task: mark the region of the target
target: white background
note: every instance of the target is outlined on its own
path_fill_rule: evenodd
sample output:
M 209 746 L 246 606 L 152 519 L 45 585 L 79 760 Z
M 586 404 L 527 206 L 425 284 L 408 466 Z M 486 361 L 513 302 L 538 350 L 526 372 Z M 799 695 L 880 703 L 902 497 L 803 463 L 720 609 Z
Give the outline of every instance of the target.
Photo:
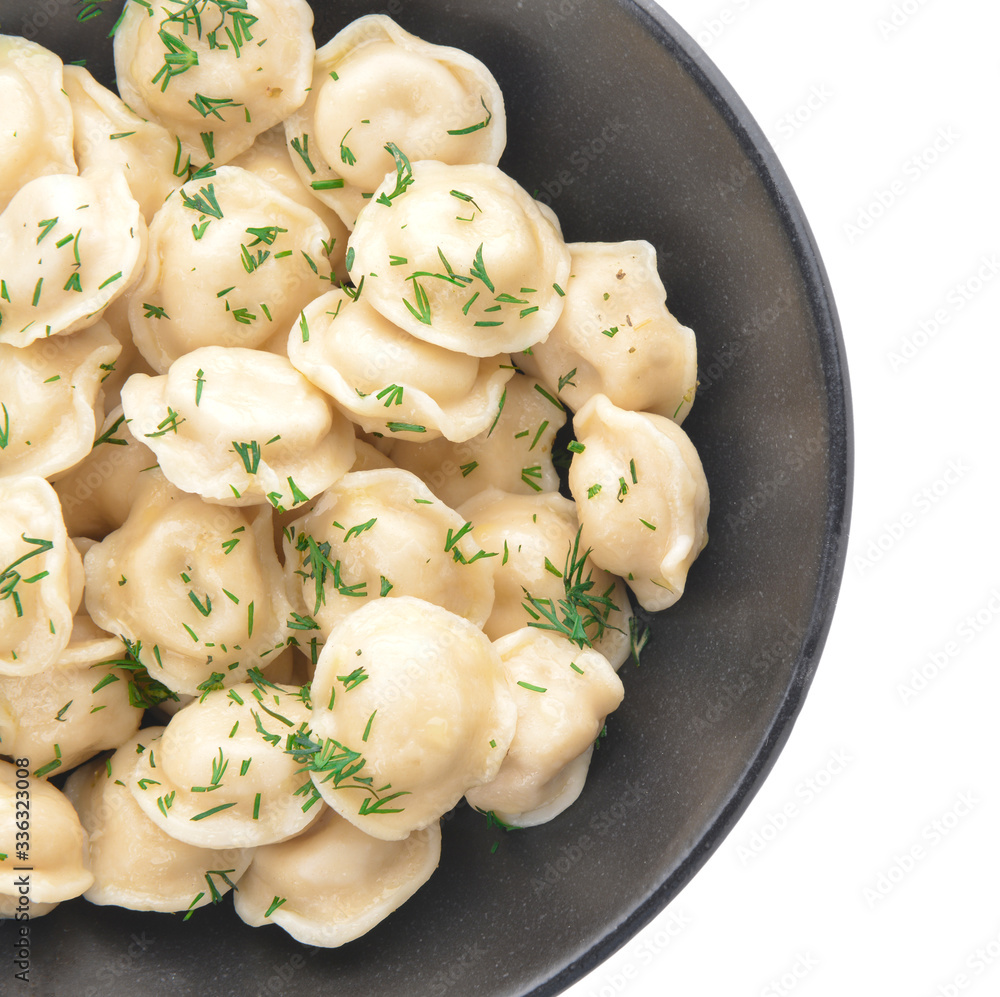
M 833 627 L 806 704 L 773 771 L 731 834 L 670 907 L 614 956 L 566 993 L 572 997 L 856 995 L 939 997 L 1000 994 L 1000 790 L 998 786 L 1000 606 L 997 383 L 1000 285 L 1000 137 L 1000 5 L 994 0 L 663 0 L 663 6 L 702 46 L 743 99 L 776 150 L 799 196 L 828 269 L 841 316 L 852 384 L 856 439 L 855 491 L 848 561 Z

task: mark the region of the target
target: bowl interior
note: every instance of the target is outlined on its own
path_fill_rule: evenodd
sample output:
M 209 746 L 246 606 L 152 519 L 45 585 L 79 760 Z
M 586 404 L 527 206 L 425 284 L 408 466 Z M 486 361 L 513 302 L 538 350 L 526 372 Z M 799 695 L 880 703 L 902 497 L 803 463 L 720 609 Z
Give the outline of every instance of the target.
M 249 929 L 227 902 L 198 911 L 191 921 L 69 902 L 33 925 L 33 976 L 40 988 L 57 993 L 184 995 L 337 993 L 338 997 L 399 993 L 412 997 L 469 992 L 492 996 L 556 994 L 617 948 L 671 899 L 718 845 L 763 779 L 797 715 L 828 628 L 843 564 L 850 486 L 850 422 L 846 372 L 835 308 L 812 239 L 784 175 L 744 106 L 694 43 L 659 9 L 635 0 L 494 0 L 390 0 L 386 6 L 342 0 L 314 4 L 318 44 L 362 13 L 383 12 L 423 38 L 468 49 L 492 68 L 507 98 L 509 145 L 501 166 L 558 213 L 568 241 L 646 239 L 656 247 L 671 309 L 698 336 L 700 393 L 685 427 L 702 455 L 712 494 L 709 546 L 691 571 L 687 593 L 673 609 L 648 619 L 653 632 L 639 667 L 624 665 L 625 703 L 612 717 L 581 800 L 548 826 L 502 834 L 463 806 L 446 818 L 441 868 L 417 895 L 369 935 L 339 951 L 303 948 L 278 929 Z M 102 16 L 78 23 L 78 4 L 0 3 L 3 31 L 33 38 L 113 85 L 109 31 L 121 3 L 108 3 Z

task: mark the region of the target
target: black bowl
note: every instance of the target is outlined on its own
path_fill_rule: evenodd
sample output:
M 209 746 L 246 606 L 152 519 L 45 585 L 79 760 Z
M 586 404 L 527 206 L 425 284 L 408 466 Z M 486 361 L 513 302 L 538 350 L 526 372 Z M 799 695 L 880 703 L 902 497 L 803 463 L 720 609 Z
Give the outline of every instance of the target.
M 556 994 L 596 966 L 666 906 L 722 841 L 766 776 L 802 704 L 827 633 L 844 564 L 851 480 L 851 424 L 843 346 L 830 289 L 807 223 L 774 154 L 743 104 L 696 44 L 649 0 L 389 0 L 315 3 L 319 44 L 357 15 L 382 11 L 427 40 L 466 48 L 491 66 L 507 98 L 510 141 L 501 166 L 558 212 L 568 240 L 646 239 L 656 246 L 672 310 L 698 333 L 701 388 L 686 427 L 701 454 L 711 488 L 710 544 L 690 573 L 688 591 L 675 608 L 651 618 L 652 636 L 639 667 L 623 667 L 626 701 L 612 717 L 582 798 L 550 825 L 501 834 L 463 806 L 446 820 L 441 868 L 415 897 L 363 939 L 335 951 L 304 948 L 278 928 L 250 929 L 225 904 L 199 911 L 190 921 L 71 902 L 32 925 L 32 977 L 40 992 L 79 995 L 335 994 L 339 997 Z M 109 30 L 121 3 L 105 3 L 103 15 L 78 23 L 83 5 L 65 0 L 1 1 L 1 30 L 33 37 L 69 61 L 81 58 L 102 82 L 113 84 Z

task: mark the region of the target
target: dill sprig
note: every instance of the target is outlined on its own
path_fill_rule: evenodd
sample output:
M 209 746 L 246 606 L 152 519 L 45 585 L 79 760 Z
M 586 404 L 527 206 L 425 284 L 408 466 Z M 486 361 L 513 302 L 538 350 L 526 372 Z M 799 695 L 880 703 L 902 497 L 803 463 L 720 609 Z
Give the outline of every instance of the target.
M 393 191 L 388 194 L 384 192 L 376 199 L 377 203 L 387 206 L 391 206 L 393 200 L 404 192 L 413 183 L 414 179 L 410 162 L 404 153 L 394 143 L 390 142 L 383 147 L 393 156 L 396 169 L 396 179 Z
M 327 541 L 320 543 L 307 533 L 301 533 L 296 540 L 296 550 L 302 554 L 302 568 L 295 572 L 304 579 L 315 581 L 315 603 L 312 613 L 316 614 L 326 602 L 326 586 L 328 579 L 339 594 L 350 597 L 366 597 L 366 581 L 348 585 L 341 578 L 341 560 L 331 561 L 331 544 Z
M 455 136 L 459 136 L 466 135 L 485 128 L 489 125 L 492 119 L 493 115 L 485 103 L 482 96 L 480 102 L 487 115 L 485 119 L 472 125 L 463 128 L 448 130 L 447 134 Z
M 130 703 L 133 707 L 143 709 L 151 708 L 169 699 L 179 701 L 178 695 L 160 682 L 150 676 L 147 669 L 140 660 L 142 645 L 141 640 L 131 641 L 122 634 L 121 639 L 124 645 L 124 654 L 121 658 L 102 661 L 90 667 L 111 667 L 126 671 L 128 675 L 128 694 Z M 95 689 L 118 678 L 108 674 Z M 159 660 L 159 649 L 154 645 L 153 654 Z
M 373 777 L 360 775 L 367 763 L 362 754 L 331 738 L 319 740 L 306 724 L 302 724 L 295 732 L 287 736 L 285 752 L 293 757 L 301 766 L 298 772 L 322 774 L 322 783 L 332 782 L 334 789 L 355 789 L 363 791 L 365 795 L 358 809 L 359 815 L 400 813 L 405 808 L 388 806 L 403 796 L 409 795 L 408 791 L 391 791 L 391 783 L 375 789 Z
M 609 626 L 614 629 L 608 622 L 611 612 L 619 609 L 611 597 L 614 590 L 614 582 L 601 594 L 593 591 L 595 585 L 592 568 L 584 575 L 587 560 L 591 552 L 590 547 L 580 555 L 581 527 L 569 547 L 562 573 L 548 563 L 547 570 L 562 577 L 565 597 L 557 600 L 535 598 L 523 587 L 526 600 L 522 604 L 532 618 L 529 626 L 562 634 L 580 647 L 593 647 L 594 641 L 599 640 Z
M 34 547 L 6 566 L 0 574 L 0 602 L 9 599 L 13 602 L 16 614 L 19 618 L 23 616 L 23 611 L 17 587 L 20 583 L 30 584 L 40 580 L 50 573 L 46 570 L 25 579 L 16 568 L 30 559 L 53 549 L 54 545 L 52 541 L 27 537 L 23 532 L 20 539 Z
M 498 817 L 495 811 L 491 810 L 487 811 L 477 807 L 475 809 L 481 814 L 487 818 L 487 828 L 496 827 L 508 831 L 521 830 L 520 826 L 511 824 Z

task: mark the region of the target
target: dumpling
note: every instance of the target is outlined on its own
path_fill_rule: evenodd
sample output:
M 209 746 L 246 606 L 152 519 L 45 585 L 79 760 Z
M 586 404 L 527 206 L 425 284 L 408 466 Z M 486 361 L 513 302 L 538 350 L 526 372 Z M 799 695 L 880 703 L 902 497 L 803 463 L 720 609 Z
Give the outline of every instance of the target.
M 270 507 L 234 508 L 209 504 L 170 485 L 156 469 L 142 484 L 126 523 L 86 552 L 86 607 L 98 627 L 127 638 L 135 656 L 152 677 L 175 692 L 194 695 L 242 681 L 250 668 L 262 665 L 284 645 L 289 606 L 283 590 L 281 568 L 274 549 Z
M 114 56 L 118 89 L 124 101 L 141 116 L 159 122 L 181 138 L 185 154 L 200 162 L 224 164 L 251 145 L 256 135 L 281 121 L 305 101 L 316 47 L 312 37 L 313 12 L 306 0 L 244 0 L 238 3 L 194 4 L 185 0 L 167 0 L 158 4 L 129 0 L 114 37 Z
M 396 466 L 393 461 L 380 450 L 366 439 L 359 436 L 355 441 L 356 459 L 351 471 L 370 470 L 392 468 Z
M 349 230 L 339 216 L 310 189 L 309 185 L 300 178 L 286 143 L 283 125 L 278 125 L 256 137 L 252 146 L 228 164 L 245 169 L 271 184 L 300 205 L 314 212 L 329 229 L 329 238 L 324 248 L 331 267 L 341 279 L 346 279 L 345 260 Z
M 70 65 L 64 68 L 64 87 L 72 107 L 74 123 L 74 148 L 81 174 L 86 175 L 90 170 L 114 168 L 121 170 L 148 224 L 170 193 L 187 179 L 188 171 L 180 164 L 178 140 L 162 126 L 142 118 L 127 107 L 117 94 L 103 86 L 83 67 Z
M 397 841 L 384 841 L 363 832 L 329 808 L 306 831 L 287 841 L 258 847 L 233 901 L 237 914 L 251 926 L 276 923 L 300 943 L 323 947 L 338 947 L 361 936 L 394 911 L 428 880 L 438 865 L 442 838 L 438 822 Z
M 442 437 L 461 442 L 485 430 L 495 421 L 505 386 L 515 372 L 508 355 L 480 358 L 457 353 L 413 337 L 382 316 L 362 297 L 338 288 L 308 304 L 288 340 L 288 359 L 313 383 L 324 390 L 365 431 L 399 439 L 424 440 Z
M 235 506 L 269 503 L 277 509 L 290 509 L 314 497 L 339 479 L 354 464 L 354 429 L 347 419 L 334 409 L 327 397 L 282 357 L 241 347 L 201 347 L 177 359 L 164 376 L 133 375 L 122 389 L 123 408 L 132 433 L 151 448 L 166 478 L 183 490 L 219 504 Z
M 0 35 L 0 212 L 6 207 L 10 200 L 25 183 L 37 177 L 55 174 L 77 174 L 73 145 L 73 116 L 69 101 L 63 90 L 63 64 L 58 56 L 41 45 L 17 36 Z
M 133 505 L 144 472 L 156 467 L 156 456 L 144 443 L 137 441 L 130 430 L 120 405 L 107 415 L 89 452 L 84 459 L 53 483 L 61 505 L 68 533 L 75 537 L 86 537 L 99 540 L 123 525 Z
M 51 905 L 79 896 L 92 885 L 94 879 L 87 866 L 87 836 L 71 803 L 61 791 L 43 779 L 30 775 L 25 764 L 26 759 L 15 759 L 14 763 L 0 760 L 0 916 L 21 918 L 23 911 L 35 917 L 52 909 Z M 31 869 L 27 873 L 22 870 L 26 865 Z
M 19 476 L 0 479 L 0 576 L 0 675 L 25 676 L 39 672 L 54 664 L 70 642 L 74 617 L 83 592 L 83 573 L 80 555 L 67 536 L 57 496 L 51 486 L 41 477 Z
M 130 293 L 129 320 L 137 347 L 156 372 L 165 373 L 176 358 L 199 347 L 211 345 L 258 348 L 280 333 L 282 350 L 288 332 L 303 307 L 329 287 L 330 270 L 324 246 L 329 234 L 319 217 L 249 171 L 229 166 L 218 169 L 210 179 L 191 179 L 167 200 L 150 225 L 148 262 L 142 278 Z
M 103 418 L 102 379 L 113 369 L 121 347 L 102 320 L 88 329 L 69 335 L 37 340 L 21 349 L 0 343 L 0 443 L 0 476 L 23 475 L 53 476 L 66 471 L 89 455 L 94 442 L 96 423 Z
M 624 577 L 643 608 L 652 611 L 668 608 L 682 596 L 689 567 L 707 543 L 708 486 L 698 454 L 686 433 L 673 421 L 657 414 L 622 411 L 601 394 L 593 396 L 576 414 L 573 426 L 582 449 L 574 454 L 569 473 L 569 485 L 577 503 L 584 545 L 592 549 L 593 562 Z
M 110 758 L 92 762 L 75 770 L 66 782 L 65 793 L 72 802 L 89 837 L 89 866 L 95 880 L 82 896 L 97 905 L 114 905 L 134 910 L 167 912 L 190 911 L 220 900 L 243 877 L 253 855 L 250 848 L 211 849 L 188 844 L 164 832 L 140 808 L 128 786 L 144 754 L 164 732 L 162 727 L 147 727 L 122 743 Z
M 4 248 L 4 270 L 0 288 L 0 342 L 21 348 L 41 338 L 72 332 L 94 324 L 111 300 L 124 292 L 142 268 L 146 254 L 146 225 L 121 171 L 94 171 L 85 177 L 72 175 L 44 176 L 26 183 L 14 196 L 0 216 L 0 243 Z
M 620 408 L 653 412 L 681 423 L 692 406 L 697 380 L 697 358 L 694 332 L 677 321 L 665 305 L 666 293 L 656 267 L 656 250 L 646 241 L 614 243 L 569 243 L 573 271 L 567 285 L 563 312 L 548 338 L 516 358 L 523 371 L 543 379 L 549 388 L 575 411 L 592 395 L 602 393 Z
M 456 508 L 478 492 L 490 487 L 511 493 L 531 494 L 559 490 L 559 479 L 551 456 L 556 433 L 566 422 L 566 410 L 538 381 L 518 373 L 506 383 L 499 410 L 491 425 L 467 441 L 456 443 L 443 439 L 420 442 L 402 440 L 394 443 L 389 452 L 394 463 L 418 475 L 443 502 Z
M 477 537 L 488 549 L 502 552 L 494 567 L 495 600 L 493 610 L 483 629 L 494 640 L 527 626 L 561 632 L 580 646 L 594 646 L 618 669 L 630 653 L 630 624 L 632 612 L 625 583 L 598 566 L 581 540 L 575 502 L 555 492 L 515 496 L 490 487 L 461 505 L 460 514 L 475 523 Z
M 299 758 L 311 769 L 314 786 L 333 809 L 366 833 L 383 840 L 399 840 L 438 821 L 472 787 L 494 779 L 514 733 L 516 711 L 497 652 L 479 628 L 434 604 L 408 596 L 371 602 L 336 626 L 320 655 L 312 685 L 312 735 Z
M 506 123 L 502 92 L 486 66 L 467 52 L 455 48 L 429 43 L 405 31 L 387 16 L 375 14 L 356 19 L 316 52 L 312 87 L 302 107 L 284 122 L 287 139 L 300 177 L 352 227 L 363 206 L 394 166 L 390 143 L 413 159 L 431 159 L 446 163 L 498 163 L 506 143 Z
M 159 737 L 149 741 L 141 758 L 125 782 L 143 812 L 160 830 L 183 842 L 205 848 L 244 848 L 280 841 L 303 831 L 322 811 L 322 805 L 294 753 L 285 750 L 285 737 L 304 729 L 310 715 L 298 688 L 273 685 L 258 676 L 256 681 L 208 693 L 176 712 Z
M 60 659 L 41 672 L 21 677 L 0 676 L 0 703 L 8 703 L 7 722 L 0 718 L 0 754 L 30 758 L 36 775 L 48 777 L 62 774 L 106 749 L 115 748 L 137 731 L 143 715 L 143 708 L 132 704 L 130 694 L 130 673 L 115 666 L 122 649 L 120 640 L 107 634 L 88 640 L 89 634 L 74 633 L 83 639 L 72 641 Z
M 411 335 L 454 351 L 484 357 L 526 349 L 547 337 L 563 309 L 564 287 L 570 273 L 570 255 L 560 234 L 525 190 L 495 166 L 485 164 L 453 165 L 426 160 L 412 163 L 398 156 L 397 170 L 386 178 L 359 216 L 348 245 L 348 270 L 357 284 L 364 278 L 362 294 L 377 311 Z
M 605 656 L 590 648 L 579 648 L 563 637 L 527 627 L 499 639 L 494 645 L 504 663 L 517 709 L 517 724 L 513 741 L 495 779 L 466 793 L 469 804 L 484 812 L 490 812 L 506 824 L 527 828 L 551 819 L 574 802 L 581 791 L 593 745 L 604 725 L 606 716 L 619 706 L 625 693 L 622 684 Z
M 283 546 L 288 589 L 307 619 L 325 636 L 341 620 L 369 602 L 415 595 L 481 626 L 489 615 L 493 604 L 493 562 L 499 559 L 494 552 L 480 548 L 469 524 L 457 512 L 441 503 L 414 474 L 394 468 L 349 473 L 330 489 L 303 515 L 286 525 Z

